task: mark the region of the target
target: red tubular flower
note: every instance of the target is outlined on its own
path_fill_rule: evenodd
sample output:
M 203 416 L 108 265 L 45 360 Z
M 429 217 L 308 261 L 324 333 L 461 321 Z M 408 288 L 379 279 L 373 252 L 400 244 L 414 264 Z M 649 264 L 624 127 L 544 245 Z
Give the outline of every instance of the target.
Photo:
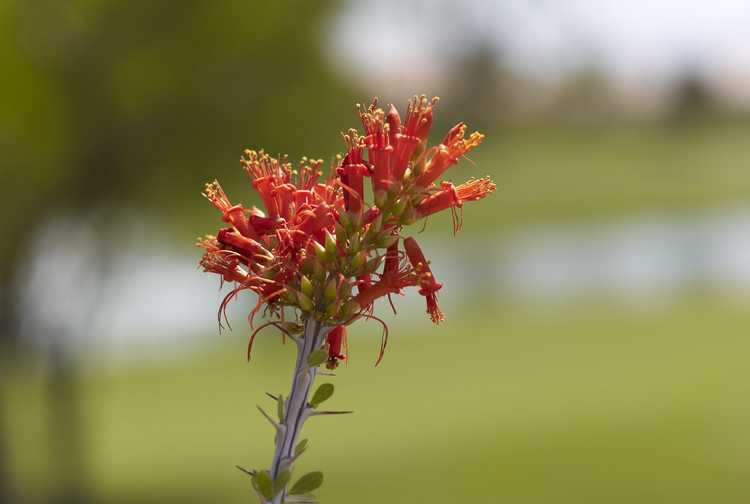
M 206 184 L 203 195 L 219 210 L 222 212 L 224 221 L 230 223 L 243 235 L 249 238 L 257 238 L 258 236 L 252 225 L 246 217 L 244 208 L 240 205 L 231 205 L 226 195 L 217 180 Z
M 270 177 L 266 176 L 253 180 L 252 184 L 260 196 L 263 202 L 267 212 L 270 217 L 278 217 L 279 213 L 277 203 L 273 193 L 274 187 L 273 181 Z
M 248 274 L 239 265 L 239 260 L 232 256 L 226 254 L 221 252 L 206 252 L 200 261 L 200 265 L 204 271 L 214 273 L 221 275 L 224 281 L 231 282 L 235 282 L 244 283 L 248 278 Z
M 328 356 L 327 369 L 335 369 L 338 365 L 338 361 L 342 360 L 346 360 L 347 356 L 343 349 L 347 346 L 347 331 L 345 325 L 338 325 L 328 333 L 326 340 L 328 345 Z
M 279 227 L 283 227 L 286 221 L 284 219 L 267 217 L 265 215 L 260 209 L 253 207 L 251 210 L 251 214 L 249 218 L 249 222 L 259 235 L 265 235 L 271 233 Z
M 324 204 L 316 205 L 313 210 L 305 210 L 298 213 L 299 222 L 296 226 L 296 229 L 306 234 L 311 235 L 334 223 L 334 219 L 331 208 Z
M 386 123 L 386 119 L 383 110 L 377 107 L 377 99 L 374 99 L 366 111 L 360 111 L 360 117 L 367 136 L 365 141 L 368 151 L 368 160 L 372 168 L 372 178 L 373 192 L 387 190 L 392 180 L 392 159 L 394 151 L 390 143 L 389 127 Z
M 199 239 L 196 245 L 206 250 L 199 264 L 204 271 L 219 274 L 224 281 L 233 282 L 245 282 L 248 278 L 248 274 L 240 265 L 240 260 L 237 255 L 230 251 L 225 251 L 221 249 L 221 245 L 217 239 L 210 235 Z
M 489 177 L 485 177 L 478 179 L 473 178 L 455 188 L 456 192 L 461 203 L 468 201 L 477 201 L 484 198 L 496 189 L 496 184 L 493 183 Z
M 409 101 L 405 125 L 400 128 L 400 118 L 396 121 L 397 115 L 392 117 L 389 111 L 389 116 L 394 123 L 399 125 L 399 133 L 395 135 L 397 140 L 395 148 L 393 174 L 394 180 L 401 180 L 415 150 L 420 143 L 426 142 L 432 124 L 433 114 L 433 106 L 438 102 L 437 97 L 430 100 L 424 95 L 415 96 Z
M 362 208 L 364 201 L 364 176 L 369 174 L 367 167 L 362 158 L 363 139 L 357 135 L 356 130 L 350 130 L 349 134 L 344 135 L 344 139 L 348 147 L 348 152 L 337 171 L 344 186 L 344 197 L 345 207 L 348 211 L 359 212 Z
M 217 241 L 223 245 L 229 246 L 249 259 L 261 258 L 262 259 L 272 259 L 272 254 L 256 241 L 236 233 L 229 229 L 221 229 L 217 236 Z
M 420 287 L 419 294 L 426 297 L 427 311 L 430 315 L 433 322 L 437 324 L 444 319 L 443 314 L 439 308 L 437 301 L 436 292 L 442 288 L 442 284 L 438 283 L 435 279 L 432 273 L 428 262 L 422 252 L 421 249 L 413 238 L 409 237 L 404 240 L 404 247 L 408 258 L 418 277 L 418 283 Z
M 451 182 L 443 181 L 440 190 L 428 196 L 418 204 L 417 211 L 422 218 L 447 209 L 461 207 L 465 201 L 474 201 L 479 200 L 489 195 L 495 190 L 496 186 L 487 176 L 480 179 L 472 179 L 456 187 Z
M 432 124 L 433 116 L 433 107 L 437 102 L 438 98 L 427 99 L 426 95 L 419 96 L 414 96 L 410 101 L 407 110 L 407 114 L 405 126 L 405 134 L 408 136 L 417 137 L 421 141 L 426 141 Z
M 397 138 L 400 133 L 401 135 L 402 128 L 401 123 L 401 119 L 397 109 L 393 104 L 390 104 L 388 113 L 386 115 L 386 121 L 388 125 L 389 143 L 393 146 L 397 145 Z
M 375 300 L 389 294 L 400 292 L 405 287 L 416 285 L 416 278 L 411 271 L 397 271 L 391 274 L 382 275 L 380 280 L 360 292 L 354 299 L 361 307 L 366 309 L 371 306 Z
M 285 183 L 273 188 L 272 193 L 272 197 L 274 197 L 280 215 L 285 219 L 289 219 L 294 209 L 293 207 L 296 188 L 292 183 Z
M 465 138 L 466 126 L 464 123 L 459 123 L 450 130 L 443 140 L 440 145 L 434 148 L 434 152 L 431 158 L 427 164 L 423 173 L 418 176 L 415 183 L 419 186 L 426 187 L 441 177 L 444 172 L 451 166 L 457 163 L 459 158 L 480 144 L 485 136 L 478 132 L 473 133 L 467 138 Z

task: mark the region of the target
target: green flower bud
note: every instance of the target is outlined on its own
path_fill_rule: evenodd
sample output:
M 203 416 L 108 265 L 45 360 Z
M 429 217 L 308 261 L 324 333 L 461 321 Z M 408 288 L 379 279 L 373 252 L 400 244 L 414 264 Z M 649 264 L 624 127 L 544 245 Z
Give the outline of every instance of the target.
M 303 261 L 301 265 L 301 271 L 307 275 L 312 275 L 312 274 L 314 270 L 314 266 L 315 260 L 311 257 L 306 257 Z
M 336 239 L 330 232 L 326 230 L 325 233 L 325 250 L 328 257 L 335 257 L 337 250 Z
M 314 288 L 312 282 L 306 277 L 308 276 L 303 275 L 300 282 L 301 290 L 306 296 L 311 297 L 313 296 Z
M 377 247 L 382 248 L 387 248 L 395 244 L 399 239 L 399 235 L 386 234 L 382 234 L 377 237 L 376 242 Z
M 392 213 L 396 216 L 401 216 L 406 208 L 408 199 L 404 198 L 399 198 L 394 204 L 392 209 Z
M 351 260 L 350 265 L 353 272 L 360 269 L 365 263 L 367 259 L 367 255 L 364 251 L 360 251 L 359 253 L 355 255 L 353 259 Z
M 327 257 L 326 249 L 319 243 L 315 240 L 312 240 L 312 245 L 316 255 L 318 261 L 322 262 L 326 261 Z
M 351 219 L 351 215 L 349 213 L 345 211 L 340 213 L 339 218 L 339 223 L 346 229 L 350 229 L 352 223 Z
M 354 230 L 362 229 L 361 228 L 363 224 L 363 215 L 361 211 L 360 212 L 351 214 L 352 228 Z
M 337 222 L 335 225 L 335 230 L 337 242 L 339 245 L 344 246 L 347 238 L 348 234 L 344 226 Z
M 336 313 L 336 303 L 332 302 L 328 304 L 324 313 L 324 319 L 328 319 L 333 318 Z
M 325 278 L 326 273 L 326 269 L 325 269 L 320 261 L 314 261 L 313 267 L 314 265 L 312 277 L 318 282 L 322 282 Z
M 377 233 L 381 230 L 383 222 L 383 216 L 381 213 L 377 218 L 372 221 L 370 225 L 370 229 L 374 229 Z
M 337 294 L 337 283 L 335 277 L 331 277 L 328 281 L 325 287 L 324 292 L 324 299 L 329 303 L 336 300 Z
M 313 311 L 314 306 L 312 300 L 307 296 L 303 293 L 299 291 L 296 291 L 296 295 L 299 307 L 304 311 L 310 312 Z
M 348 253 L 351 254 L 356 254 L 361 248 L 361 237 L 359 232 L 355 232 L 350 238 L 349 242 Z

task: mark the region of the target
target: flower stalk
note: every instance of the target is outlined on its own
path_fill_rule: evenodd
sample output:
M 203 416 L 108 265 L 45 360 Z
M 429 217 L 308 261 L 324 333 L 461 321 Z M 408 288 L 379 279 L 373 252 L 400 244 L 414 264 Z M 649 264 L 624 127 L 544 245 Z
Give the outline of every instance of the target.
M 323 325 L 312 318 L 308 318 L 304 326 L 303 338 L 296 340 L 297 348 L 297 356 L 292 379 L 292 384 L 288 399 L 284 401 L 283 414 L 278 425 L 273 459 L 271 466 L 270 475 L 273 481 L 278 481 L 282 472 L 287 471 L 291 472 L 295 458 L 294 450 L 305 421 L 310 415 L 313 409 L 308 404 L 310 392 L 318 371 L 318 366 L 310 365 L 310 356 L 322 346 L 331 328 Z M 278 492 L 270 504 L 283 504 L 287 489 L 285 484 Z

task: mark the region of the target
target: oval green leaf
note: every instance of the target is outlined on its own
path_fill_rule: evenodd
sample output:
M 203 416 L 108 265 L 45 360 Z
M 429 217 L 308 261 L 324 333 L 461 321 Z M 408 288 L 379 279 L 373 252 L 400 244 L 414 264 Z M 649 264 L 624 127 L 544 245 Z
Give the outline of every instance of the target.
M 330 383 L 325 383 L 320 385 L 313 395 L 312 399 L 310 400 L 310 404 L 312 407 L 316 407 L 328 399 L 333 395 L 334 391 L 334 385 Z
M 316 367 L 322 364 L 327 361 L 328 357 L 328 353 L 322 350 L 317 350 L 308 355 L 307 363 L 309 367 Z
M 323 482 L 323 473 L 319 471 L 315 471 L 304 475 L 293 485 L 289 492 L 292 495 L 309 493 L 315 490 L 321 486 Z

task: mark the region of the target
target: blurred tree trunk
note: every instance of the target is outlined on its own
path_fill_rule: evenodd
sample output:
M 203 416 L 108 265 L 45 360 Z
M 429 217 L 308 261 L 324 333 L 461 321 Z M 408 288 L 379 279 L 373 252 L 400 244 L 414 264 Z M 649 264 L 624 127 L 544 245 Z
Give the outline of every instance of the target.
M 76 360 L 65 347 L 64 342 L 58 337 L 53 340 L 50 355 L 50 367 L 47 378 L 48 432 L 51 457 L 51 473 L 55 475 L 57 490 L 51 501 L 56 504 L 81 504 L 91 501 L 88 491 L 88 473 L 86 469 L 86 455 L 80 399 L 77 381 Z
M 0 268 L 0 504 L 9 504 L 15 502 L 9 471 L 9 453 L 7 445 L 6 407 L 3 403 L 6 397 L 2 387 L 6 386 L 9 372 L 8 368 L 18 350 L 19 332 L 17 305 L 17 298 L 14 294 L 13 289 L 15 283 L 14 276 L 17 254 L 6 254 L 1 257 L 2 261 Z M 21 249 L 13 248 L 14 252 Z

